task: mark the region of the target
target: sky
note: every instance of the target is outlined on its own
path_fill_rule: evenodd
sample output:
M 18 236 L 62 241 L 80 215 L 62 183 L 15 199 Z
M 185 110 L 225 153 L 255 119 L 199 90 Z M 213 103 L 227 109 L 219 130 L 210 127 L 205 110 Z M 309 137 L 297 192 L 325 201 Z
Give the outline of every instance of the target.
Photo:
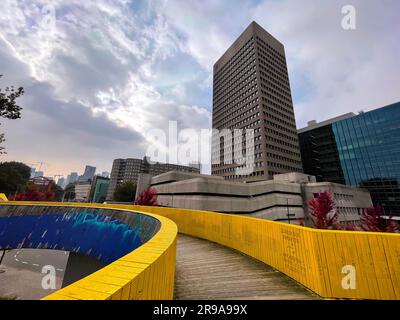
M 98 172 L 110 171 L 114 158 L 143 158 L 151 141 L 147 133 L 154 129 L 166 130 L 170 121 L 177 121 L 178 129 L 209 129 L 211 125 L 212 99 L 212 66 L 248 25 L 254 20 L 284 44 L 286 53 L 297 124 L 298 128 L 304 127 L 310 119 L 320 121 L 349 112 L 367 111 L 400 101 L 400 0 L 201 0 L 68 0 L 3 0 L 0 15 L 0 74 L 5 75 L 0 80 L 0 88 L 9 85 L 24 86 L 26 94 L 18 102 L 23 108 L 21 120 L 0 119 L 0 131 L 6 134 L 6 155 L 0 155 L 0 161 L 17 160 L 39 168 L 38 162 L 44 162 L 42 168 L 48 176 L 68 173 L 74 171 L 82 173 L 86 164 L 96 166 Z M 356 30 L 345 30 L 342 26 L 342 7 L 349 4 L 356 8 Z

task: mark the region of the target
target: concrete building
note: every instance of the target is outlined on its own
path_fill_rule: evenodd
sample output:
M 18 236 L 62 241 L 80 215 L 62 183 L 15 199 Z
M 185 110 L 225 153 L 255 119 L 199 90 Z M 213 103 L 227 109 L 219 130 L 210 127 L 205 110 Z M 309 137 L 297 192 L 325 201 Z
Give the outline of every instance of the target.
M 65 186 L 66 179 L 64 177 L 60 177 L 57 182 L 57 185 L 63 189 L 64 189 L 66 185 Z
M 44 172 L 42 171 L 35 171 L 33 175 L 33 178 L 37 178 L 42 177 L 44 176 Z
M 87 165 L 85 168 L 84 174 L 81 176 L 80 176 L 78 180 L 83 182 L 91 180 L 93 180 L 96 171 L 96 167 L 91 166 Z
M 302 172 L 302 165 L 294 112 L 285 54 L 284 46 L 276 39 L 256 23 L 252 21 L 250 25 L 218 61 L 214 64 L 213 105 L 213 128 L 222 131 L 238 129 L 245 130 L 254 130 L 254 146 L 249 147 L 247 143 L 238 146 L 233 137 L 214 137 L 212 153 L 212 174 L 221 176 L 228 180 L 253 182 L 272 179 L 275 174 L 293 172 Z M 229 165 L 229 159 L 237 156 L 255 160 L 250 165 L 253 169 L 251 174 L 238 174 L 236 169 L 245 167 L 241 164 L 233 163 Z M 235 151 L 236 146 L 241 149 Z
M 338 208 L 341 212 L 340 220 L 349 222 L 358 220 L 363 209 L 372 206 L 371 198 L 368 192 L 364 190 L 333 183 L 317 183 L 315 177 L 299 173 L 275 175 L 273 180 L 251 183 L 231 182 L 225 180 L 221 177 L 179 172 L 169 172 L 152 178 L 150 184 L 158 192 L 158 202 L 163 206 L 199 210 L 213 211 L 224 213 L 245 214 L 260 218 L 277 221 L 288 222 L 297 224 L 308 215 L 307 201 L 319 192 L 328 191 L 334 195 Z
M 168 164 L 152 162 L 150 158 L 146 157 L 142 159 L 118 159 L 114 160 L 111 174 L 110 183 L 107 194 L 107 200 L 113 200 L 113 196 L 117 186 L 122 183 L 128 181 L 134 182 L 136 185 L 138 182 L 138 178 L 141 173 L 149 174 L 155 176 L 172 170 L 177 171 L 199 173 L 200 171 L 199 167 L 193 166 L 184 166 L 172 164 Z
M 54 180 L 46 177 L 40 176 L 32 178 L 30 178 L 28 183 L 33 189 L 43 193 L 52 192 L 55 183 Z
M 66 186 L 70 185 L 68 184 L 73 184 L 78 181 L 78 173 L 76 172 L 71 172 L 67 177 L 66 182 Z
M 75 185 L 75 201 L 78 202 L 89 202 L 90 198 L 91 185 L 92 185 L 91 181 L 84 181 L 80 182 L 77 182 Z
M 374 204 L 382 206 L 387 214 L 400 215 L 400 102 L 368 112 L 362 112 L 357 115 L 351 113 L 319 123 L 313 121 L 305 128 L 299 130 L 301 149 L 305 173 L 317 176 L 317 181 L 329 181 L 367 189 L 370 193 Z

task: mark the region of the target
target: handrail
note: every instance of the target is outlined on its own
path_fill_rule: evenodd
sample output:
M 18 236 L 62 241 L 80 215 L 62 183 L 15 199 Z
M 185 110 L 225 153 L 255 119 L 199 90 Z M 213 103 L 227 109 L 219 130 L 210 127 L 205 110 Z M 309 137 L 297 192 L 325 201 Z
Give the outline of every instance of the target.
M 253 257 L 275 268 L 324 298 L 355 299 L 400 299 L 400 234 L 346 231 L 318 230 L 239 215 L 232 215 L 203 211 L 170 208 L 115 205 L 92 205 L 82 204 L 78 206 L 122 209 L 152 215 L 162 222 L 162 228 L 150 241 L 116 262 L 80 281 L 55 293 L 47 298 L 68 299 L 115 299 L 138 298 L 153 299 L 172 298 L 173 284 L 173 271 L 175 266 L 176 224 L 181 233 L 215 242 Z M 166 288 L 168 294 L 163 295 L 162 290 L 150 290 L 152 285 L 157 288 Z M 157 270 L 166 270 L 162 275 Z M 44 205 L 38 202 L 31 205 Z M 77 204 L 63 204 L 58 204 L 76 206 Z
M 220 214 L 212 212 L 154 207 L 144 207 L 136 206 L 135 209 L 164 216 L 175 222 L 178 226 L 179 232 L 185 234 L 215 242 L 246 254 L 259 260 L 275 268 L 324 298 L 355 299 L 400 299 L 400 234 L 379 233 L 350 231 L 319 230 L 239 215 Z

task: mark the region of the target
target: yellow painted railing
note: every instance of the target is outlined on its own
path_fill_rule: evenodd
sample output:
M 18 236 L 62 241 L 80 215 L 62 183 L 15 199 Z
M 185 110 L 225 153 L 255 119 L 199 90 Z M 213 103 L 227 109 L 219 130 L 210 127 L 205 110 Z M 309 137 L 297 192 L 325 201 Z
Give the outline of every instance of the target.
M 176 223 L 181 233 L 209 240 L 242 252 L 263 262 L 279 270 L 324 298 L 355 299 L 400 299 L 400 234 L 392 234 L 318 230 L 237 215 L 229 215 L 209 212 L 167 208 L 113 205 L 92 205 L 82 204 L 81 207 L 94 207 L 130 210 L 147 214 L 151 213 L 162 222 L 162 229 L 148 242 L 128 255 L 93 274 L 51 295 L 46 299 L 168 299 L 172 298 L 173 284 L 173 275 L 175 266 L 176 227 L 170 220 Z M 344 280 L 355 275 L 354 288 L 348 288 Z M 353 267 L 355 274 L 344 274 L 346 265 Z M 79 206 L 76 204 L 63 204 L 58 205 Z M 39 205 L 55 205 L 49 203 Z
M 212 241 L 237 250 L 255 258 L 279 270 L 321 296 L 327 298 L 374 299 L 400 299 L 400 235 L 396 234 L 318 230 L 253 218 L 235 215 L 228 215 L 208 212 L 152 207 L 134 207 L 135 209 L 146 212 L 150 212 L 167 217 L 178 225 L 179 232 Z M 347 282 L 354 275 L 355 282 Z M 343 269 L 346 265 L 351 267 Z
M 168 300 L 173 299 L 174 279 L 176 256 L 176 248 L 177 226 L 170 220 L 164 217 L 155 215 L 145 212 L 140 212 L 135 210 L 134 212 L 149 215 L 160 221 L 161 225 L 160 230 L 147 242 L 132 252 L 125 256 L 94 273 L 44 298 L 44 300 L 122 300 Z M 55 203 L 13 202 L 7 202 L 0 205 L 29 205 L 62 206 L 101 208 L 108 208 L 116 210 L 120 209 L 126 211 L 132 210 L 132 207 L 121 206 L 117 205 L 102 205 Z

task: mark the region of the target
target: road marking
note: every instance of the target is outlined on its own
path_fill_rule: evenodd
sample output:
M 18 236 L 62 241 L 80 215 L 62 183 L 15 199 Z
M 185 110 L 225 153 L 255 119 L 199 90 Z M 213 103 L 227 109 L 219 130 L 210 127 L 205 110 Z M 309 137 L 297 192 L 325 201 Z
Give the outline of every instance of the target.
M 15 255 L 14 254 L 14 258 L 16 262 L 20 262 L 20 261 L 17 257 L 20 253 L 22 251 L 17 251 Z
M 33 264 L 33 266 L 39 267 L 39 264 Z
M 27 262 L 23 261 L 21 262 L 24 264 L 29 264 Z

